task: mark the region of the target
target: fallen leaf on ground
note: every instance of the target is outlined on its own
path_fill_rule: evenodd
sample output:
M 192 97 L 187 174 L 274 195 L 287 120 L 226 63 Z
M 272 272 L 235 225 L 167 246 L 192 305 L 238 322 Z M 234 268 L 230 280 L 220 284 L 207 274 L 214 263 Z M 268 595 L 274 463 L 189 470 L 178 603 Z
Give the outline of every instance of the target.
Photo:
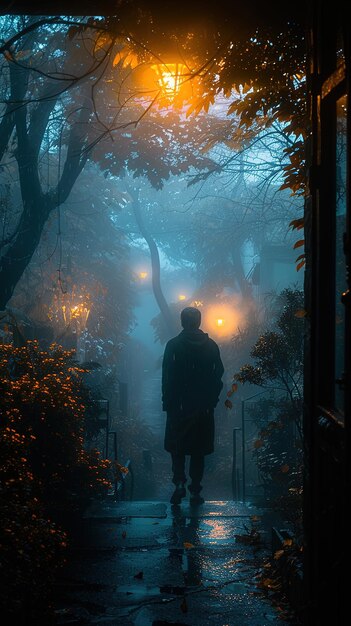
M 277 550 L 274 554 L 274 559 L 277 560 L 284 554 L 284 550 L 280 549 L 282 550 Z
M 290 538 L 283 540 L 283 545 L 287 547 L 291 547 L 293 544 L 293 540 Z

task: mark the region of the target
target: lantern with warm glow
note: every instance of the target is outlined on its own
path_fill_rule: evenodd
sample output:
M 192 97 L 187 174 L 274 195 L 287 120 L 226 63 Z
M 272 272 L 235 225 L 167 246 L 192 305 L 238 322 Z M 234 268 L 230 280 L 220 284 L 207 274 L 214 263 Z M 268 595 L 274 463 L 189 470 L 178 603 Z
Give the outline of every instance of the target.
M 77 287 L 73 286 L 71 290 L 66 292 L 59 291 L 55 294 L 52 302 L 48 310 L 48 316 L 51 321 L 56 323 L 59 327 L 63 325 L 67 329 L 69 328 L 78 335 L 83 332 L 86 328 L 92 305 L 92 297 L 90 292 L 83 286 Z
M 151 68 L 156 74 L 158 84 L 161 89 L 163 95 L 169 99 L 173 99 L 178 94 L 186 76 L 189 72 L 186 66 L 182 63 L 177 62 L 175 63 L 164 63 L 152 65 Z
M 224 319 L 222 318 L 218 318 L 216 321 L 218 327 L 223 327 L 224 323 Z
M 144 271 L 140 271 L 142 272 L 139 272 L 139 277 L 141 280 L 145 280 L 148 276 L 148 272 Z
M 181 301 L 182 301 L 186 300 L 186 295 L 182 294 L 179 294 L 178 296 L 178 300 Z
M 77 326 L 77 332 L 80 332 L 85 329 L 90 312 L 90 308 L 85 303 L 81 302 L 75 305 L 62 305 L 62 310 L 64 321 L 67 326 L 73 323 Z

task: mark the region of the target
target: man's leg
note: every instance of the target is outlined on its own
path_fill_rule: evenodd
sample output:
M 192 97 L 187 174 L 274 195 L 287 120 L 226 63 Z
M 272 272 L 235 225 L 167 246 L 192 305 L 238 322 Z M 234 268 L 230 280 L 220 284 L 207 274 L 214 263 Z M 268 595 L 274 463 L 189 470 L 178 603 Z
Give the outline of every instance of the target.
M 191 479 L 191 483 L 189 486 L 189 490 L 193 496 L 199 494 L 202 489 L 201 481 L 202 481 L 204 470 L 204 455 L 191 455 L 190 459 L 189 474 Z
M 185 468 L 185 455 L 177 453 L 172 453 L 172 467 L 173 477 L 172 482 L 176 485 L 180 483 L 186 483 Z
M 185 486 L 186 481 L 185 470 L 185 455 L 177 453 L 172 453 L 172 467 L 173 477 L 172 481 L 176 487 L 174 492 L 170 500 L 172 504 L 180 504 L 181 500 L 186 494 Z

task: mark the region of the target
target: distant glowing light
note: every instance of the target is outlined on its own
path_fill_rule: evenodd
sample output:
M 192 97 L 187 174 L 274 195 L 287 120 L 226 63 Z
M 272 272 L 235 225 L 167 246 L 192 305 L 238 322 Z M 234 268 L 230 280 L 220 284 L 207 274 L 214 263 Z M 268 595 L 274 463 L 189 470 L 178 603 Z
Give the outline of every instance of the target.
M 187 67 L 181 63 L 166 63 L 162 64 L 151 65 L 151 69 L 157 74 L 157 81 L 164 95 L 172 98 L 177 95 L 181 87 L 185 75 L 188 71 Z
M 148 272 L 144 271 L 140 271 L 142 272 L 139 272 L 139 278 L 143 280 L 147 278 L 148 276 Z
M 186 300 L 186 295 L 182 294 L 179 294 L 178 296 L 178 300 L 181 301 L 182 301 Z
M 239 301 L 234 300 L 231 302 L 220 302 L 207 305 L 202 308 L 202 326 L 203 330 L 216 338 L 224 341 L 232 338 L 238 331 L 239 327 L 241 328 L 245 327 L 246 321 L 244 311 Z
M 194 300 L 192 304 L 192 306 L 196 307 L 198 308 L 203 306 L 203 301 L 198 300 Z
M 74 321 L 78 323 L 80 329 L 85 329 L 90 312 L 90 308 L 84 303 L 78 303 L 77 305 L 67 306 L 62 304 L 62 312 L 65 324 L 68 325 Z

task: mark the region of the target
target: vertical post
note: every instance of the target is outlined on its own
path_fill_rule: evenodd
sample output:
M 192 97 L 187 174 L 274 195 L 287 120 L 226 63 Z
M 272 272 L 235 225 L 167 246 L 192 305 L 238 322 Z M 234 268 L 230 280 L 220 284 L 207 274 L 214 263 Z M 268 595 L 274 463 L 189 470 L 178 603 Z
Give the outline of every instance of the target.
M 232 442 L 233 442 L 232 465 L 232 497 L 234 501 L 238 501 L 239 497 L 238 489 L 237 472 L 237 432 L 238 428 L 233 428 L 233 437 Z
M 116 463 L 117 459 L 117 432 L 113 431 L 109 433 L 113 436 L 113 459 Z M 114 491 L 114 499 L 117 500 L 118 498 L 118 488 L 117 471 L 117 467 L 115 470 Z
M 245 447 L 245 406 L 245 402 L 243 399 L 241 404 L 242 430 L 242 500 L 244 504 L 246 497 L 246 492 L 245 494 L 246 488 L 246 470 Z
M 240 472 L 238 467 L 236 470 L 236 481 L 237 485 L 238 501 L 240 497 Z
M 106 409 L 105 407 L 106 415 L 106 459 L 110 458 L 109 457 L 109 443 L 110 423 L 109 407 L 109 403 L 107 400 L 106 402 Z

